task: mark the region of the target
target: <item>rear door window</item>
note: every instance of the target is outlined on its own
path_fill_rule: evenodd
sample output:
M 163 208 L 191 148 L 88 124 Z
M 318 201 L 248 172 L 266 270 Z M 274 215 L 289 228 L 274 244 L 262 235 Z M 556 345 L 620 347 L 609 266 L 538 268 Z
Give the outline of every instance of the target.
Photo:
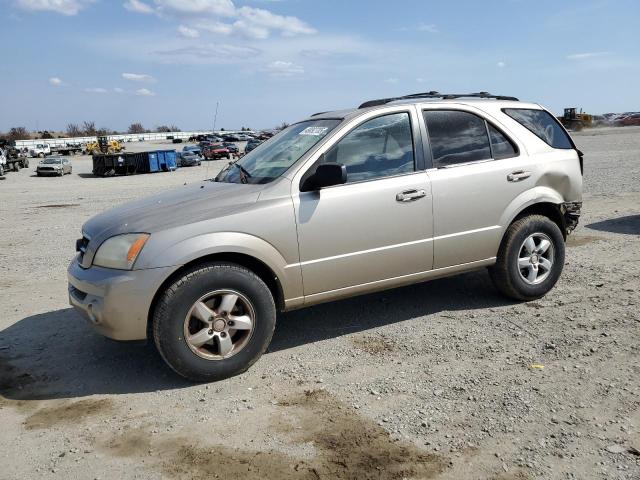
M 572 141 L 556 119 L 546 111 L 534 109 L 503 109 L 504 113 L 518 122 L 552 147 L 559 149 L 570 149 L 574 148 Z
M 488 129 L 491 142 L 493 157 L 496 160 L 514 157 L 518 155 L 518 151 L 517 149 L 508 137 L 492 125 L 488 123 Z
M 491 159 L 491 148 L 484 120 L 470 112 L 447 110 L 427 110 L 423 112 L 428 131 L 434 165 L 439 168 L 465 163 Z

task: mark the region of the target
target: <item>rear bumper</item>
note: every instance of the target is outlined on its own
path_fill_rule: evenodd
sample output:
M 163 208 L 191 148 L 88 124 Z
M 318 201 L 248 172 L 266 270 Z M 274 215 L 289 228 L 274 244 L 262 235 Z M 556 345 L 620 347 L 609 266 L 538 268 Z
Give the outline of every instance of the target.
M 561 212 L 563 216 L 565 227 L 566 234 L 570 234 L 577 226 L 579 222 L 579 218 L 581 214 L 582 202 L 566 202 L 561 204 Z
M 124 271 L 93 266 L 87 269 L 81 267 L 75 258 L 68 268 L 68 284 L 69 302 L 81 316 L 87 320 L 101 334 L 115 340 L 139 340 L 146 339 L 148 315 L 155 294 L 162 283 L 170 275 L 171 267 L 167 267 L 143 270 Z

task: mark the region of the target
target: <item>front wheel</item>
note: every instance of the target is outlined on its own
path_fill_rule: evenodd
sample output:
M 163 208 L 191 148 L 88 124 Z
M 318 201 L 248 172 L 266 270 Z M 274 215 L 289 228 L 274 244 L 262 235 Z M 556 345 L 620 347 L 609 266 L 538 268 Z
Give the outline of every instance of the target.
M 547 217 L 539 215 L 530 215 L 515 222 L 508 228 L 499 250 L 496 264 L 489 269 L 492 280 L 496 287 L 505 295 L 514 299 L 527 301 L 537 299 L 543 296 L 551 290 L 559 278 L 563 268 L 565 255 L 565 242 L 559 227 Z
M 276 323 L 276 308 L 270 290 L 260 278 L 246 268 L 230 263 L 211 263 L 194 267 L 168 286 L 160 298 L 154 311 L 152 328 L 154 340 L 160 354 L 170 367 L 185 378 L 196 382 L 220 380 L 246 371 L 262 354 L 270 343 Z

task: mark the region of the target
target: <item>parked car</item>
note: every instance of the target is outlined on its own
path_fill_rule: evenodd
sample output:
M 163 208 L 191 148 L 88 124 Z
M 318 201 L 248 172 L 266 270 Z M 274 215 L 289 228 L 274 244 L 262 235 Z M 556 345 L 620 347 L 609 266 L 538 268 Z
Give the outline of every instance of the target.
M 226 147 L 221 144 L 211 144 L 204 148 L 202 151 L 204 159 L 209 160 L 214 160 L 218 159 L 225 158 L 229 159 L 231 156 L 229 151 Z
M 190 152 L 195 154 L 196 155 L 201 156 L 202 152 L 200 147 L 198 146 L 184 146 L 182 150 L 183 153 Z
M 226 147 L 229 151 L 230 153 L 235 154 L 239 153 L 239 149 L 237 145 L 235 143 L 229 142 L 223 142 L 222 145 Z
M 616 121 L 616 126 L 636 126 L 640 125 L 640 113 L 635 113 L 627 115 L 626 116 Z
M 558 281 L 565 262 L 565 238 L 578 224 L 582 199 L 582 155 L 555 117 L 537 104 L 485 93 L 462 96 L 430 93 L 365 102 L 358 108 L 315 115 L 287 127 L 260 149 L 224 167 L 215 179 L 119 206 L 86 221 L 76 247 L 79 253 L 68 269 L 70 303 L 104 335 L 119 340 L 153 339 L 164 360 L 179 374 L 196 381 L 210 381 L 245 372 L 268 347 L 275 327 L 275 313 L 487 267 L 496 288 L 506 296 L 524 302 L 546 295 Z
M 238 136 L 235 134 L 226 134 L 222 136 L 222 140 L 226 142 L 236 142 L 240 141 Z
M 248 153 L 254 149 L 263 142 L 259 140 L 250 140 L 246 145 L 244 150 L 245 154 Z
M 72 173 L 72 164 L 70 160 L 62 157 L 57 156 L 55 157 L 49 157 L 40 161 L 36 168 L 36 176 L 52 175 L 63 176 L 63 175 Z
M 236 135 L 235 135 L 239 142 L 240 141 L 248 141 L 252 139 L 253 139 L 253 137 L 247 134 L 238 134 Z
M 179 167 L 184 167 L 200 165 L 202 160 L 200 156 L 195 154 L 191 152 L 181 152 L 177 162 Z

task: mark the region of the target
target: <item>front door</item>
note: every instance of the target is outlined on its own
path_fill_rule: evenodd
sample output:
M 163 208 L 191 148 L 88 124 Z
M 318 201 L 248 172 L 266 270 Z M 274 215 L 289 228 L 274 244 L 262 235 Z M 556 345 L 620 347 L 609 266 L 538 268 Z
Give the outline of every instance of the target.
M 345 165 L 347 170 L 347 183 L 311 192 L 297 192 L 293 195 L 298 234 L 301 266 L 305 297 L 365 284 L 370 284 L 430 270 L 433 259 L 432 234 L 432 206 L 431 187 L 428 175 L 417 167 L 415 146 L 420 140 L 415 138 L 414 112 L 407 110 L 370 118 L 357 125 L 325 152 L 325 162 L 335 162 Z M 317 164 L 310 167 L 315 171 Z

